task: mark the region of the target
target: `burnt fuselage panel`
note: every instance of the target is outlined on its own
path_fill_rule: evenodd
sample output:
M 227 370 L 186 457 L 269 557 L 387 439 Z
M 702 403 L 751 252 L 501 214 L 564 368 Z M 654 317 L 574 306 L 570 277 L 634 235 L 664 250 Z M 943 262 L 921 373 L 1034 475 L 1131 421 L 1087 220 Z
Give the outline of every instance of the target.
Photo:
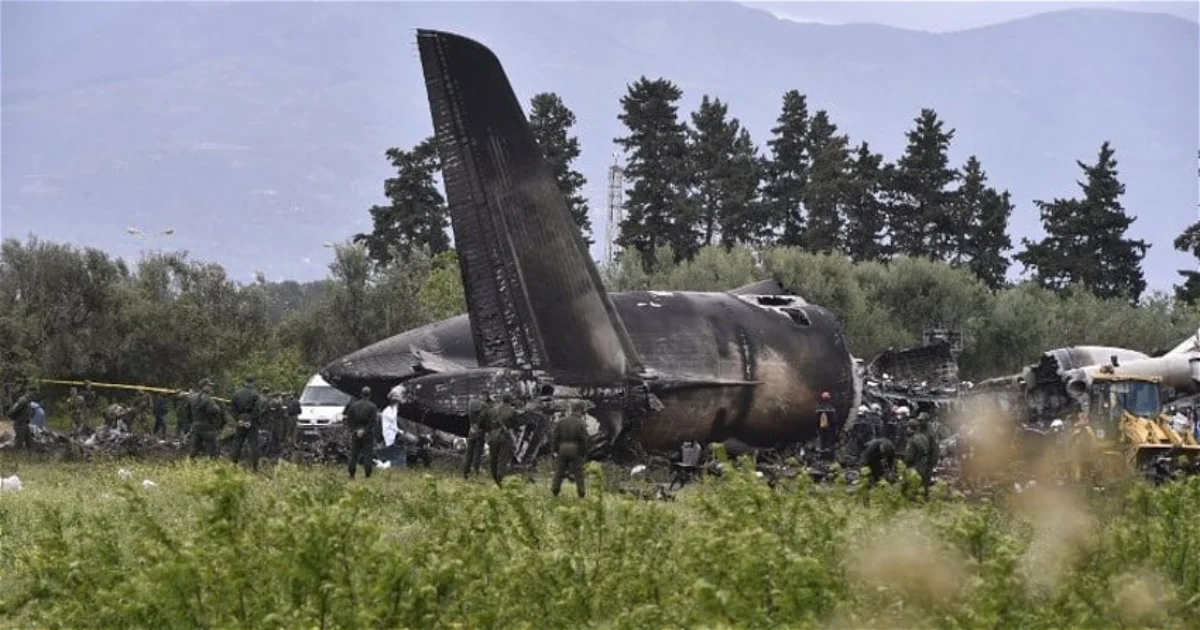
M 610 408 L 602 422 L 631 430 L 648 449 L 670 449 L 685 441 L 720 441 L 732 438 L 760 447 L 807 439 L 816 434 L 815 411 L 820 392 L 829 391 L 840 417 L 847 418 L 856 403 L 853 363 L 841 326 L 829 311 L 789 296 L 763 296 L 681 292 L 629 292 L 611 294 L 613 304 L 646 368 L 649 388 L 662 403 L 661 410 L 650 410 L 635 418 Z M 321 374 L 341 390 L 352 393 L 369 384 L 378 403 L 386 404 L 386 395 L 395 385 L 429 373 L 413 349 L 437 354 L 446 361 L 467 368 L 477 367 L 468 318 L 463 315 L 389 338 L 331 363 Z M 465 403 L 471 387 L 453 386 L 444 391 L 455 400 L 440 404 L 401 404 L 401 414 L 438 429 L 465 434 Z M 585 390 L 596 396 L 612 394 L 601 384 L 590 383 Z M 575 385 L 587 375 L 550 375 Z M 612 383 L 612 388 L 623 388 L 625 383 Z

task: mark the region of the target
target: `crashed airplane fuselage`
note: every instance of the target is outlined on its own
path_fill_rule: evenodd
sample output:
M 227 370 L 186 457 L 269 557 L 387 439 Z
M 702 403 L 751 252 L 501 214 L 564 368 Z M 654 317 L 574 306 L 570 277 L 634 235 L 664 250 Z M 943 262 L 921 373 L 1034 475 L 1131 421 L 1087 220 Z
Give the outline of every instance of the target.
M 807 305 L 797 297 L 682 292 L 633 292 L 610 294 L 613 303 L 646 370 L 645 386 L 662 404 L 657 412 L 633 399 L 632 410 L 624 406 L 627 385 L 622 381 L 573 382 L 569 375 L 548 375 L 540 379 L 522 370 L 478 369 L 468 315 L 461 315 L 386 339 L 334 362 L 325 371 L 326 379 L 348 393 L 367 385 L 381 395 L 404 383 L 399 414 L 438 429 L 465 436 L 467 396 L 485 387 L 496 393 L 542 394 L 547 386 L 556 398 L 584 397 L 598 406 L 591 412 L 610 436 L 627 426 L 648 449 L 672 449 L 684 441 L 721 441 L 732 438 L 760 447 L 802 440 L 815 436 L 814 412 L 821 391 L 829 391 L 842 418 L 856 409 L 852 361 L 838 322 L 825 308 Z
M 389 338 L 331 363 L 321 373 L 330 383 L 349 394 L 368 384 L 379 403 L 397 404 L 400 415 L 440 430 L 465 435 L 468 398 L 482 391 L 553 401 L 559 409 L 572 400 L 587 401 L 599 425 L 596 440 L 602 446 L 628 434 L 649 450 L 672 450 L 685 441 L 739 441 L 763 448 L 805 440 L 816 434 L 815 410 L 821 392 L 829 392 L 838 415 L 851 421 L 859 400 L 854 364 L 840 324 L 829 311 L 786 294 L 772 281 L 725 293 L 637 292 L 608 294 L 498 60 L 486 47 L 459 35 L 419 30 L 418 40 L 469 313 Z

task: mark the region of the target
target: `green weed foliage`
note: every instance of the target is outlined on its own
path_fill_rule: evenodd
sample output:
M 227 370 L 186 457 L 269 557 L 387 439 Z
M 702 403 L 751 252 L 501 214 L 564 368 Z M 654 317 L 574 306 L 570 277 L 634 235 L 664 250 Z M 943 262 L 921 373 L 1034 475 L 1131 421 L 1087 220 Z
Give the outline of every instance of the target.
M 721 627 L 758 628 L 1191 628 L 1200 611 L 1200 480 L 1078 496 L 1059 489 L 972 500 L 939 486 L 926 501 L 905 487 L 815 486 L 802 476 L 771 487 L 746 466 L 681 492 L 676 502 L 647 502 L 615 492 L 617 469 L 589 465 L 589 496 L 579 501 L 567 486 L 561 498 L 551 498 L 546 478 L 534 484 L 510 477 L 503 487 L 436 474 L 392 470 L 352 482 L 333 469 L 306 469 L 283 464 L 257 476 L 225 464 L 185 463 L 152 465 L 126 464 L 137 472 L 131 481 L 119 480 L 115 464 L 99 468 L 26 466 L 22 492 L 0 494 L 0 619 L 0 626 L 63 628 L 574 628 Z

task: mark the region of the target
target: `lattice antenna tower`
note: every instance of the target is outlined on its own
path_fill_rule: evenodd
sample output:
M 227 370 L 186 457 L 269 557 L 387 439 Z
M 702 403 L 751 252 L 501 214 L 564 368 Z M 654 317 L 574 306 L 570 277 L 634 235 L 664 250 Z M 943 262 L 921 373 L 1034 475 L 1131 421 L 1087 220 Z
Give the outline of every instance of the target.
M 620 225 L 624 218 L 624 187 L 623 169 L 620 165 L 618 152 L 613 152 L 613 164 L 609 167 L 608 182 L 608 193 L 607 200 L 608 218 L 605 247 L 605 261 L 610 264 L 613 262 L 618 251 L 617 239 L 620 231 Z

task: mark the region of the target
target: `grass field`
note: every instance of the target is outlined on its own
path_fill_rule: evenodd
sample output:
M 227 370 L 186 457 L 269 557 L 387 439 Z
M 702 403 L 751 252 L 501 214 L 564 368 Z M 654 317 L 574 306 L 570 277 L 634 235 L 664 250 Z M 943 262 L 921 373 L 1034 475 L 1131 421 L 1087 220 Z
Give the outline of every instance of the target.
M 546 474 L 534 484 L 511 478 L 501 490 L 483 480 L 465 482 L 444 471 L 385 470 L 368 480 L 349 481 L 343 469 L 280 465 L 255 476 L 223 463 L 69 465 L 28 461 L 0 454 L 0 475 L 18 473 L 25 487 L 0 494 L 0 627 L 93 628 L 580 628 L 740 627 L 751 628 L 1195 628 L 1200 615 L 1200 480 L 1155 489 L 1139 486 L 1079 496 L 1056 488 L 986 499 L 965 499 L 943 486 L 928 503 L 909 499 L 903 488 L 815 487 L 801 479 L 771 489 L 751 472 L 735 473 L 684 490 L 675 502 L 648 502 L 617 493 L 619 469 L 592 465 L 589 497 L 578 501 L 568 483 L 560 499 L 551 498 Z M 127 481 L 117 474 L 122 467 L 135 473 Z

